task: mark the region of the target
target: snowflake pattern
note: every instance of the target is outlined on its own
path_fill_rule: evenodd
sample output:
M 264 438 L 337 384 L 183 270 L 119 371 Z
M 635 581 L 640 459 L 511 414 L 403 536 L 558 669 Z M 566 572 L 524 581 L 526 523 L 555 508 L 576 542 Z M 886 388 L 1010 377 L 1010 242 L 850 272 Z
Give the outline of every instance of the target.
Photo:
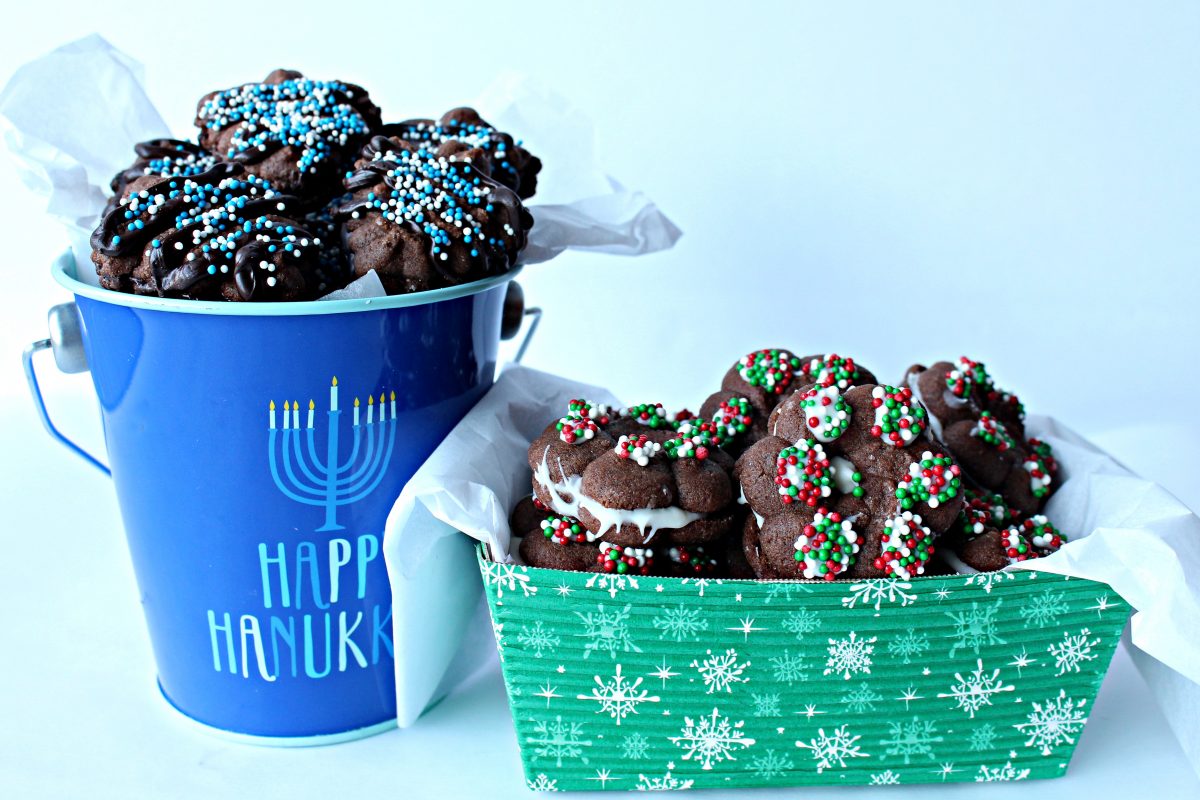
M 725 582 L 721 579 L 699 578 L 685 578 L 681 580 L 680 585 L 686 585 L 690 583 L 697 588 L 699 597 L 704 597 L 706 589 L 710 585 L 721 585 Z
M 995 572 L 983 572 L 974 574 L 967 577 L 964 586 L 970 586 L 974 585 L 983 589 L 985 593 L 990 594 L 994 586 L 1007 580 L 1012 580 L 1015 576 L 1012 572 L 1002 571 Z
M 622 666 L 618 663 L 613 677 L 605 682 L 599 675 L 593 677 L 597 686 L 592 688 L 591 694 L 579 694 L 576 699 L 597 701 L 600 705 L 596 713 L 608 713 L 619 726 L 624 718 L 631 714 L 637 714 L 637 704 L 644 702 L 659 703 L 660 697 L 649 695 L 648 690 L 639 689 L 644 679 L 638 676 L 631 684 L 622 673 Z
M 982 607 L 978 602 L 972 602 L 970 609 L 958 612 L 944 612 L 954 623 L 954 641 L 949 652 L 949 658 L 954 658 L 957 651 L 969 649 L 979 656 L 981 646 L 996 644 L 1004 644 L 1005 640 L 998 635 L 997 628 L 996 615 L 1002 604 L 1003 600 L 997 600 Z
M 1046 588 L 1040 593 L 1034 596 L 1020 606 L 1019 613 L 1024 622 L 1025 627 L 1035 626 L 1039 628 L 1043 628 L 1053 623 L 1061 615 L 1066 613 L 1069 609 L 1063 592 L 1058 592 L 1051 588 Z
M 660 631 L 660 640 L 669 638 L 677 642 L 681 642 L 685 640 L 696 641 L 700 633 L 708 629 L 708 620 L 701 616 L 701 609 L 694 605 L 689 606 L 681 603 L 676 608 L 667 608 L 653 619 L 652 626 Z
M 889 654 L 901 658 L 903 664 L 910 664 L 913 658 L 919 656 L 930 649 L 928 635 L 923 632 L 918 633 L 911 626 L 901 635 L 889 642 L 887 649 Z
M 983 706 L 991 706 L 993 695 L 1014 690 L 1014 685 L 1005 685 L 999 676 L 999 669 L 994 670 L 990 675 L 986 675 L 982 660 L 979 659 L 975 670 L 965 679 L 960 673 L 955 673 L 956 683 L 951 686 L 949 693 L 938 693 L 938 698 L 953 698 L 958 708 L 966 712 L 972 720 Z
M 505 591 L 512 593 L 520 589 L 524 597 L 528 597 L 537 593 L 537 586 L 532 584 L 526 567 L 518 565 L 496 562 L 488 560 L 484 562 L 483 570 L 485 582 L 489 585 L 496 587 L 496 605 L 502 605 L 503 597 Z
M 1042 703 L 1032 702 L 1033 711 L 1028 715 L 1028 721 L 1013 726 L 1029 737 L 1026 746 L 1040 747 L 1042 755 L 1050 756 L 1054 748 L 1063 744 L 1075 744 L 1075 738 L 1082 729 L 1087 719 L 1083 709 L 1086 704 L 1086 699 L 1076 702 L 1066 696 L 1065 690 L 1060 690 L 1058 696 Z
M 842 603 L 845 608 L 854 608 L 856 604 L 861 602 L 863 606 L 872 605 L 878 613 L 883 603 L 898 603 L 902 607 L 916 601 L 917 595 L 906 592 L 913 587 L 910 583 L 890 578 L 866 579 L 849 586 L 849 594 L 842 598 Z
M 1089 639 L 1090 631 L 1085 627 L 1077 634 L 1064 634 L 1064 641 L 1058 644 L 1052 644 L 1048 647 L 1048 651 L 1055 659 L 1055 663 L 1058 670 L 1057 675 L 1061 676 L 1069 672 L 1080 673 L 1082 663 L 1096 659 L 1096 654 L 1092 653 L 1092 648 L 1100 643 L 1100 639 Z
M 535 658 L 542 658 L 545 651 L 552 651 L 560 645 L 561 639 L 552 630 L 544 627 L 543 622 L 539 620 L 531 627 L 525 626 L 518 635 L 517 640 L 524 647 L 534 652 Z
M 618 593 L 627 589 L 632 589 L 636 590 L 640 588 L 636 577 L 629 574 L 599 572 L 592 575 L 584 585 L 588 588 L 599 588 L 608 591 L 610 598 L 615 598 Z
M 785 754 L 780 754 L 772 749 L 768 749 L 763 753 L 751 758 L 750 765 L 756 777 L 765 781 L 774 779 L 782 776 L 788 771 L 794 768 L 792 760 Z
M 780 655 L 771 657 L 769 660 L 772 666 L 774 680 L 792 685 L 797 682 L 807 680 L 806 666 L 800 653 L 794 654 L 785 649 Z
M 1029 777 L 1030 772 L 1029 768 L 1018 770 L 1014 768 L 1010 760 L 1001 767 L 991 768 L 981 764 L 979 773 L 975 777 L 975 782 L 1003 782 L 1023 780 Z
M 663 777 L 650 778 L 645 775 L 639 775 L 639 782 L 635 788 L 639 791 L 679 791 L 691 789 L 694 781 L 690 779 L 681 781 L 674 777 L 669 769 Z
M 806 584 L 797 582 L 781 581 L 775 581 L 767 584 L 767 593 L 763 601 L 764 605 L 771 605 L 775 600 L 787 604 L 793 603 L 793 593 L 808 593 L 812 589 Z
M 532 746 L 536 758 L 553 759 L 556 767 L 561 767 L 564 758 L 569 759 L 581 757 L 583 753 L 583 748 L 591 746 L 592 742 L 583 738 L 584 729 L 582 724 L 575 722 L 564 722 L 560 714 L 551 722 L 540 720 L 536 721 L 533 734 L 527 738 L 527 743 Z
M 904 764 L 909 765 L 913 756 L 927 756 L 931 762 L 936 759 L 932 749 L 934 744 L 943 741 L 943 737 L 938 735 L 935 723 L 921 720 L 915 715 L 911 721 L 889 722 L 889 737 L 881 741 L 885 748 L 886 755 L 903 757 Z
M 728 760 L 735 760 L 734 751 L 739 748 L 748 748 L 755 744 L 755 738 L 746 737 L 742 730 L 744 721 L 731 722 L 728 717 L 721 716 L 718 709 L 714 707 L 711 715 L 699 717 L 694 721 L 687 716 L 679 736 L 667 738 L 675 745 L 684 749 L 683 760 L 694 760 L 700 763 L 702 770 L 711 770 L 713 764 Z
M 1096 677 L 1106 662 L 1127 606 L 1117 599 L 1107 606 L 1093 585 L 1026 571 L 986 576 L 938 576 L 926 581 L 854 580 L 832 585 L 779 582 L 777 586 L 688 581 L 637 576 L 639 589 L 589 582 L 596 574 L 567 575 L 492 565 L 485 577 L 494 611 L 492 628 L 514 682 L 508 686 L 532 791 L 678 789 L 848 781 L 871 785 L 1016 780 L 1049 777 L 1062 771 L 1088 720 Z M 926 617 L 904 619 L 910 608 L 928 610 Z M 502 591 L 503 611 L 494 608 Z
M 849 637 L 842 639 L 829 638 L 828 657 L 823 674 L 827 675 L 839 673 L 843 673 L 843 677 L 848 680 L 854 674 L 862 672 L 870 675 L 871 657 L 877 637 L 873 637 L 859 639 L 856 632 L 851 631 Z
M 766 717 L 777 717 L 782 714 L 781 707 L 781 696 L 777 693 L 751 694 L 754 716 L 759 718 Z
M 981 752 L 990 750 L 993 748 L 997 735 L 995 728 L 990 724 L 984 724 L 972 730 L 968 738 L 969 750 L 975 752 Z
M 711 650 L 707 650 L 707 657 L 703 660 L 693 660 L 690 666 L 697 669 L 703 678 L 707 694 L 723 691 L 732 694 L 734 684 L 747 682 L 749 677 L 743 677 L 744 672 L 750 667 L 750 662 L 738 663 L 737 651 L 731 648 L 722 653 L 714 655 Z
M 557 792 L 557 781 L 551 779 L 543 773 L 539 773 L 534 780 L 527 780 L 527 784 L 529 789 L 536 792 Z
M 818 629 L 821 625 L 821 619 L 817 613 L 805 608 L 801 608 L 791 613 L 784 619 L 783 628 L 796 636 L 796 640 L 803 640 L 805 635 Z
M 649 742 L 647 738 L 641 733 L 632 733 L 624 738 L 621 743 L 622 758 L 629 760 L 642 760 L 648 758 Z
M 641 652 L 641 649 L 632 642 L 629 631 L 629 625 L 631 606 L 627 605 L 621 610 L 607 610 L 604 604 L 598 604 L 597 611 L 584 613 L 576 612 L 583 624 L 584 631 L 575 635 L 588 639 L 583 648 L 585 660 L 594 653 L 607 652 L 614 660 L 618 652 Z
M 847 759 L 870 756 L 862 751 L 857 743 L 861 737 L 852 735 L 848 732 L 847 726 L 843 725 L 833 730 L 832 735 L 827 735 L 822 727 L 818 731 L 818 735 L 807 742 L 797 741 L 795 746 L 811 750 L 813 759 L 817 761 L 816 770 L 818 774 L 834 766 L 845 768 Z
M 850 689 L 842 695 L 841 702 L 845 705 L 848 712 L 857 714 L 875 710 L 875 702 L 883 699 L 881 695 L 874 691 L 868 682 L 864 681 L 856 688 Z

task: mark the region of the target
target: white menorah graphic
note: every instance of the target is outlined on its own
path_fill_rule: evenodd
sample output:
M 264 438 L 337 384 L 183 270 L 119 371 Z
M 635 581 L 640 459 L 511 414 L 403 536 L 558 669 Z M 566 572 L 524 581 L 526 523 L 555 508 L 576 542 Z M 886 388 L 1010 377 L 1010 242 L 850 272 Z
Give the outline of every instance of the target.
M 353 442 L 348 458 L 339 464 L 339 436 L 341 412 L 338 407 L 338 384 L 335 376 L 331 384 L 324 461 L 320 457 L 316 444 L 314 426 L 315 402 L 309 401 L 306 427 L 301 429 L 299 401 L 283 402 L 283 429 L 277 429 L 275 401 L 269 403 L 269 457 L 271 473 L 276 485 L 283 494 L 301 504 L 325 507 L 325 523 L 317 532 L 342 530 L 336 519 L 338 507 L 358 502 L 370 494 L 380 484 L 386 472 L 394 446 L 396 422 L 396 403 L 394 390 L 390 395 L 390 404 L 385 404 L 385 394 L 379 394 L 377 419 L 374 396 L 368 396 L 365 424 L 360 421 L 360 399 L 354 399 L 352 424 Z

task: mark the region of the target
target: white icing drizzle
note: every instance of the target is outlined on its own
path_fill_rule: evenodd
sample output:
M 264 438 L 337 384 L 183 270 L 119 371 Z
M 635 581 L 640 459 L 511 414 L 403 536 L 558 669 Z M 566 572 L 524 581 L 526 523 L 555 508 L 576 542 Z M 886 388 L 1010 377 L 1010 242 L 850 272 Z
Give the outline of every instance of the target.
M 787 463 L 783 477 L 787 480 L 787 486 L 778 485 L 778 494 L 782 496 L 789 496 L 789 487 L 801 487 L 805 485 L 806 477 L 804 470 L 804 461 L 798 457 L 796 464 Z M 807 453 L 810 449 L 815 452 L 818 461 L 825 459 L 824 449 L 820 443 L 815 443 L 809 446 L 806 440 L 800 440 L 792 446 L 800 449 L 802 453 Z M 821 497 L 829 497 L 832 493 L 829 485 L 821 485 L 820 490 Z M 836 482 L 836 471 L 832 477 Z M 832 471 L 832 460 L 830 464 Z
M 830 460 L 830 465 L 833 472 L 833 481 L 839 492 L 849 494 L 859 485 L 853 481 L 853 476 L 857 470 L 856 466 L 849 460 L 841 456 L 833 456 Z
M 616 548 L 621 551 L 620 559 L 627 559 L 632 558 L 636 562 L 635 566 L 639 568 L 644 567 L 648 559 L 653 558 L 653 550 L 649 548 L 621 547 L 601 541 L 598 548 L 601 555 L 607 555 L 611 549 Z
M 799 402 L 804 419 L 804 424 L 819 442 L 832 442 L 844 432 L 850 409 L 848 405 L 841 401 L 841 392 L 837 385 L 812 390 Z M 814 428 L 809 422 L 815 418 L 819 423 Z M 836 410 L 839 404 L 843 406 L 842 410 Z
M 1003 545 L 1007 562 L 1011 565 L 1019 563 L 1020 559 L 1009 556 L 1007 551 L 1018 548 L 1022 544 L 1019 530 L 1014 527 L 1010 527 L 1003 532 Z
M 1052 478 L 1048 471 L 1042 470 L 1043 474 L 1040 478 L 1032 474 L 1036 470 L 1040 470 L 1039 461 L 1036 456 L 1032 456 L 1023 461 L 1023 468 L 1030 473 L 1030 487 L 1031 491 L 1036 497 L 1040 491 L 1044 490 L 1051 484 Z
M 850 552 L 843 551 L 835 561 L 833 572 L 835 576 L 840 574 L 848 568 L 851 556 L 856 555 L 860 549 L 858 542 L 859 537 L 852 527 L 853 518 L 857 518 L 857 514 L 851 518 L 843 519 L 838 526 L 850 548 Z M 814 552 L 802 553 L 804 567 L 803 574 L 805 578 L 824 578 L 823 574 L 819 572 L 819 567 L 826 564 L 816 558 Z M 810 538 L 802 532 L 795 541 L 794 548 L 798 552 L 810 544 Z M 812 526 L 817 526 L 826 520 L 826 515 L 819 512 L 814 515 Z
M 893 446 L 907 446 L 920 432 L 914 430 L 910 423 L 910 427 L 904 428 L 897 427 L 897 432 L 901 440 L 900 442 L 893 441 L 886 435 L 879 437 L 881 442 Z M 875 409 L 874 426 L 881 427 L 887 416 L 888 408 L 885 401 Z M 900 407 L 901 415 L 912 423 L 917 423 L 912 414 L 913 407 L 910 403 Z M 872 397 L 878 399 L 886 401 L 886 392 L 883 386 L 876 386 L 872 391 Z M 913 401 L 917 400 L 917 394 L 913 392 Z M 931 418 L 930 414 L 926 413 L 926 419 Z
M 633 462 L 642 467 L 646 467 L 655 456 L 659 454 L 663 446 L 657 442 L 646 440 L 639 443 L 639 437 L 626 435 L 622 435 L 614 449 L 616 454 Z
M 881 553 L 887 552 L 887 547 L 895 547 L 897 552 L 904 558 L 913 554 L 905 543 L 911 534 L 922 530 L 928 538 L 930 534 L 929 529 L 922 525 L 922 518 L 909 511 L 904 511 L 894 516 L 884 524 L 884 532 L 881 543 Z M 892 572 L 896 577 L 905 580 L 924 573 L 924 563 L 919 561 L 914 563 L 915 573 L 907 567 L 900 565 L 898 561 L 888 562 Z
M 534 473 L 534 477 L 551 496 L 553 509 L 558 513 L 577 518 L 582 510 L 586 510 L 600 524 L 597 532 L 587 531 L 588 542 L 594 542 L 610 530 L 618 529 L 625 524 L 633 525 L 641 532 L 644 542 L 649 543 L 657 531 L 663 529 L 677 529 L 703 518 L 702 514 L 684 510 L 676 506 L 660 508 L 614 509 L 605 506 L 582 492 L 582 476 L 572 476 L 561 481 L 552 481 L 546 460 L 549 448 L 547 446 L 542 459 Z M 566 501 L 562 496 L 564 492 L 572 495 L 573 501 Z

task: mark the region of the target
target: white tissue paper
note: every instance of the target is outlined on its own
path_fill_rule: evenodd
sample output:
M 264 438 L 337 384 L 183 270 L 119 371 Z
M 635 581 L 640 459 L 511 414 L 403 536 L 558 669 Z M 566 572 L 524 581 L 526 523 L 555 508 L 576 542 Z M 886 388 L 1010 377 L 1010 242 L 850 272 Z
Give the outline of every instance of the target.
M 172 136 L 144 89 L 141 66 L 96 34 L 65 45 L 17 70 L 0 95 L 0 127 L 7 148 L 19 164 L 21 178 L 36 195 L 48 198 L 47 211 L 64 223 L 76 259 L 78 279 L 97 284 L 88 241 L 109 194 L 109 180 L 133 161 L 135 142 Z M 591 121 L 562 97 L 526 78 L 507 74 L 497 80 L 473 105 L 498 128 L 515 132 L 544 161 L 535 202 L 527 205 L 535 221 L 521 264 L 544 262 L 569 249 L 620 255 L 639 255 L 670 248 L 682 233 L 642 192 L 628 190 L 600 169 L 595 159 Z M 397 109 L 390 112 L 396 119 L 418 116 L 417 109 Z M 384 295 L 381 285 L 375 295 L 364 294 L 370 283 L 356 287 L 356 297 Z M 184 131 L 181 138 L 194 138 L 194 131 Z
M 408 727 L 429 706 L 490 655 L 494 638 L 473 639 L 460 649 L 474 614 L 482 614 L 482 581 L 478 578 L 473 539 L 487 542 L 496 554 L 509 552 L 508 514 L 517 498 L 530 493 L 530 474 L 525 455 L 530 443 L 573 398 L 584 397 L 593 402 L 616 404 L 609 392 L 525 367 L 512 367 L 503 372 L 493 389 L 473 408 L 407 484 L 389 516 L 384 534 L 384 552 L 392 588 L 398 723 Z M 442 678 L 452 665 L 454 674 Z
M 1200 771 L 1200 736 L 1194 721 L 1200 717 L 1200 518 L 1162 488 L 1129 472 L 1112 458 L 1052 418 L 1031 415 L 1026 424 L 1027 432 L 1051 444 L 1060 465 L 1060 484 L 1045 511 L 1056 527 L 1070 535 L 1070 542 L 1053 555 L 1013 567 L 1071 575 L 1107 583 L 1137 610 L 1131 620 L 1132 653 L 1193 765 Z M 561 415 L 570 397 L 614 404 L 611 394 L 526 368 L 510 368 L 415 474 L 392 511 L 384 538 L 397 614 L 397 652 L 439 652 L 457 643 L 478 598 L 479 582 L 472 583 L 470 599 L 463 588 L 475 568 L 472 543 L 457 530 L 483 542 L 501 559 L 509 552 L 508 511 L 531 490 L 526 449 L 551 420 Z M 403 691 L 401 725 L 410 723 L 432 697 L 435 676 L 423 673 L 419 682 L 412 679 L 437 665 L 397 659 L 398 688 Z M 462 618 L 442 613 L 443 607 L 461 610 Z M 462 659 L 483 657 L 464 653 Z

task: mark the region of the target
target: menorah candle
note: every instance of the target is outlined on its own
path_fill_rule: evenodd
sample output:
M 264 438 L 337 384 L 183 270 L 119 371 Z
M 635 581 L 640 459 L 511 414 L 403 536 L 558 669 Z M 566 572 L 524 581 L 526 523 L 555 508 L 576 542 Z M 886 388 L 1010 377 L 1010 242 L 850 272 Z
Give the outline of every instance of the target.
M 337 411 L 338 407 L 337 403 L 338 397 L 338 383 L 335 375 L 332 379 L 330 394 L 330 411 Z
M 293 419 L 292 424 L 293 428 L 299 430 L 300 427 L 299 422 L 299 405 L 298 401 L 293 401 L 292 406 Z
M 353 409 L 353 426 L 359 426 L 359 412 L 360 402 L 357 396 L 354 400 Z
M 390 394 L 390 405 L 391 417 L 393 420 L 396 419 L 396 396 L 394 390 Z
M 367 424 L 369 425 L 373 423 L 374 411 L 374 401 L 373 396 L 369 396 L 368 401 Z
M 284 430 L 288 430 L 290 427 L 290 407 L 288 401 L 285 400 L 284 407 L 284 413 L 283 418 L 284 426 L 283 424 Z
M 314 401 L 310 399 L 308 411 L 307 427 L 312 430 L 314 421 L 314 413 L 315 405 Z
M 386 411 L 385 400 L 385 395 L 381 392 L 379 403 L 379 421 L 382 423 L 386 418 L 385 409 Z
M 269 428 L 273 431 L 276 427 L 276 408 L 273 399 L 269 404 Z

